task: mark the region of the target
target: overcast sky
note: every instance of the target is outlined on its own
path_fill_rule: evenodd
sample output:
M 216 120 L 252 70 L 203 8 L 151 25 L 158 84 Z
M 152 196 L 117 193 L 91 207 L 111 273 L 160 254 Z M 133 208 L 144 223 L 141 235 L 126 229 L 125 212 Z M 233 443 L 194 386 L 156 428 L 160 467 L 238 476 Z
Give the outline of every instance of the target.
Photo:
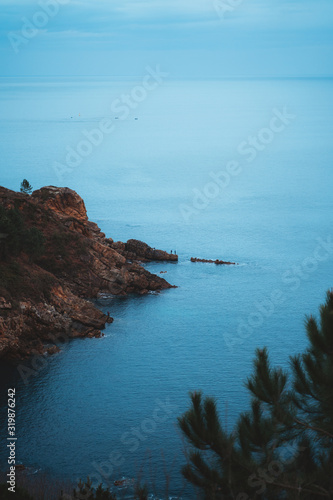
M 158 64 L 174 78 L 196 78 L 282 76 L 333 76 L 333 0 L 82 0 L 0 0 L 1 16 L 0 52 L 1 56 L 0 75 L 92 75 L 135 76 L 143 74 L 145 66 Z M 54 4 L 52 15 L 44 13 L 41 5 L 48 2 Z

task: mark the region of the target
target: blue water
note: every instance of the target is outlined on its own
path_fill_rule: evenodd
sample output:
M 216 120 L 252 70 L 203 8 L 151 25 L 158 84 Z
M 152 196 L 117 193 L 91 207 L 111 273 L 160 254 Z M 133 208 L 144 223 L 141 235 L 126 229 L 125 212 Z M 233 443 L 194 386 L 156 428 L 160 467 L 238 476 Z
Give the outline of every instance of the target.
M 99 306 L 110 311 L 116 321 L 106 329 L 104 338 L 79 340 L 66 344 L 26 386 L 16 372 L 6 368 L 1 384 L 1 402 L 4 406 L 8 386 L 15 385 L 18 395 L 18 455 L 20 462 L 58 478 L 71 479 L 92 475 L 97 480 L 97 468 L 103 466 L 108 479 L 142 476 L 161 493 L 165 488 L 165 476 L 170 473 L 170 493 L 188 498 L 179 470 L 185 461 L 176 419 L 189 405 L 188 391 L 200 389 L 217 398 L 224 424 L 230 431 L 239 413 L 247 407 L 249 399 L 243 384 L 251 369 L 255 347 L 267 345 L 273 361 L 287 367 L 289 356 L 305 349 L 304 315 L 317 312 L 333 279 L 332 220 L 333 80 L 247 80 L 163 82 L 122 121 L 110 109 L 111 103 L 138 84 L 132 81 L 85 79 L 78 81 L 67 79 L 0 80 L 0 111 L 1 145 L 0 184 L 17 190 L 24 177 L 36 188 L 46 185 L 65 185 L 77 191 L 85 201 L 89 216 L 113 240 L 141 239 L 157 248 L 178 250 L 179 264 L 152 263 L 146 266 L 153 272 L 167 271 L 164 277 L 179 288 L 143 297 L 118 298 Z M 103 118 L 109 118 L 116 128 L 77 165 L 58 177 L 53 163 L 65 163 L 66 147 L 76 148 L 85 134 L 98 126 Z M 258 151 L 253 161 L 237 150 L 242 142 L 265 131 L 275 113 L 284 109 L 294 117 Z M 193 206 L 194 193 L 209 191 L 210 173 L 225 172 L 229 161 L 238 161 L 240 172 L 212 198 Z M 189 262 L 190 256 L 236 261 L 239 266 L 223 267 Z M 273 293 L 279 296 L 279 304 L 266 303 Z M 184 204 L 192 211 L 188 221 L 183 215 Z M 0 460 L 4 468 L 6 453 L 1 445 Z M 118 451 L 114 464 L 110 463 L 110 453 Z M 161 403 L 168 402 L 167 410 L 157 411 Z

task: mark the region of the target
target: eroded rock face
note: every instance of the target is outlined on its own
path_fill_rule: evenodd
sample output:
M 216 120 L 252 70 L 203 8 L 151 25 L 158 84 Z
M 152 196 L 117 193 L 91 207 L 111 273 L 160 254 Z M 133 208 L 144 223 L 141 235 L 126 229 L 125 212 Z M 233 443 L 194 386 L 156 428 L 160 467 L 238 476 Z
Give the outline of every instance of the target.
M 68 188 L 59 188 L 52 186 L 47 186 L 33 192 L 31 196 L 32 200 L 36 201 L 37 203 L 42 204 L 45 209 L 49 209 L 51 210 L 60 217 L 70 217 L 82 222 L 87 222 L 88 220 L 86 209 L 83 199 L 74 191 Z
M 160 260 L 177 260 L 177 256 L 153 249 L 144 243 L 131 239 L 125 244 L 120 242 L 114 243 L 112 238 L 106 238 L 95 223 L 89 221 L 83 199 L 72 189 L 49 186 L 36 191 L 30 196 L 21 194 L 0 187 L 0 203 L 7 208 L 15 207 L 22 213 L 26 227 L 36 227 L 43 233 L 45 240 L 45 250 L 43 255 L 33 262 L 23 252 L 15 258 L 0 263 L 0 267 L 5 273 L 9 265 L 19 270 L 20 280 L 14 290 L 0 282 L 0 356 L 25 358 L 35 352 L 44 352 L 44 344 L 51 342 L 50 335 L 54 337 L 63 335 L 67 338 L 100 336 L 106 322 L 112 322 L 112 318 L 106 316 L 90 302 L 85 299 L 94 299 L 101 294 L 125 295 L 131 293 L 145 294 L 151 291 L 158 291 L 172 287 L 164 279 L 151 273 L 139 265 L 137 261 Z
M 8 303 L 4 297 L 0 297 L 0 309 L 12 309 L 12 305 L 9 301 Z

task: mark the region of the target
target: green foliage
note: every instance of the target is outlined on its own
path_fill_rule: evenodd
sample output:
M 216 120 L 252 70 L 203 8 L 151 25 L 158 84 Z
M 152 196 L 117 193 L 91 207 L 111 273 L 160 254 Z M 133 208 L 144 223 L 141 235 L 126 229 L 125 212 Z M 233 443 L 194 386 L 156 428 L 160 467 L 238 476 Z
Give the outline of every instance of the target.
M 325 305 L 321 306 L 319 323 L 312 317 L 306 318 L 306 329 L 310 344 L 305 353 L 291 358 L 292 375 L 278 368 L 271 367 L 267 349 L 257 349 L 253 372 L 246 385 L 252 396 L 251 408 L 241 416 L 232 434 L 226 431 L 217 412 L 216 401 L 199 393 L 191 393 L 191 407 L 179 420 L 180 428 L 190 444 L 187 464 L 182 471 L 186 479 L 201 490 L 205 499 L 233 499 L 238 500 L 259 499 L 308 499 L 333 498 L 333 352 L 333 293 L 329 291 Z
M 0 484 L 0 496 L 1 500 L 11 500 L 15 497 L 15 500 L 34 500 L 32 496 L 30 496 L 28 492 L 22 488 L 18 487 L 15 488 L 15 493 L 8 491 L 8 484 Z
M 21 236 L 23 229 L 23 220 L 20 213 L 17 209 L 6 209 L 2 206 L 0 206 L 0 255 L 3 258 L 7 257 L 8 254 L 16 254 L 20 251 L 21 243 Z
M 45 239 L 42 232 L 35 227 L 27 229 L 24 222 L 22 215 L 17 208 L 10 209 L 0 206 L 0 258 L 5 260 L 9 257 L 18 255 L 23 251 L 29 255 L 33 259 L 40 257 L 44 251 L 44 245 Z
M 53 231 L 53 233 L 47 238 L 46 251 L 42 259 L 39 259 L 38 264 L 44 269 L 58 276 L 72 274 L 73 276 L 80 265 L 80 259 L 87 254 L 87 247 L 84 236 L 82 236 L 72 231 L 59 231 Z
M 29 277 L 30 289 L 30 293 L 28 288 L 29 284 L 25 282 L 25 287 L 26 291 L 25 295 L 27 296 L 39 298 L 43 295 L 46 300 L 50 299 L 51 293 L 50 295 L 51 290 L 55 283 L 55 279 L 52 275 L 45 273 L 38 273 L 37 275 L 33 275 Z M 20 291 L 24 290 L 23 286 Z
M 44 245 L 45 241 L 44 235 L 40 230 L 35 227 L 33 227 L 26 231 L 23 235 L 23 247 L 24 251 L 34 258 L 38 258 L 44 253 L 45 249 Z
M 50 242 L 51 248 L 54 254 L 58 254 L 62 256 L 64 258 L 68 257 L 68 250 L 69 248 L 73 243 L 75 233 L 71 234 L 71 233 L 56 231 L 55 230 L 50 237 Z
M 116 496 L 108 489 L 104 489 L 101 484 L 100 484 L 96 490 L 93 489 L 91 480 L 88 477 L 85 483 L 81 481 L 79 482 L 78 487 L 73 490 L 73 494 L 71 496 L 62 493 L 59 499 L 60 500 L 116 500 Z
M 0 263 L 0 295 L 6 297 L 12 302 L 23 297 L 27 297 L 39 299 L 43 296 L 45 299 L 49 299 L 51 289 L 55 282 L 55 278 L 51 275 L 42 271 L 35 273 L 28 273 L 18 262 L 11 260 L 4 263 Z
M 0 264 L 0 286 L 10 291 L 15 293 L 15 292 L 21 281 L 23 273 L 21 267 L 18 263 L 14 262 L 10 262 L 5 264 Z
M 33 189 L 29 182 L 25 179 L 21 182 L 20 190 L 22 193 L 27 194 L 31 194 Z

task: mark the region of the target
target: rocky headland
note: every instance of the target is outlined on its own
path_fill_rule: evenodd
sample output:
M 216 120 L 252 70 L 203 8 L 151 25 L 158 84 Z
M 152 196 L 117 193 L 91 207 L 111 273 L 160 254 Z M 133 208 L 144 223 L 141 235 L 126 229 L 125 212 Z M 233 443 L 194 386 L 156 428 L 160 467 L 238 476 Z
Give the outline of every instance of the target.
M 112 318 L 102 313 L 89 299 L 97 298 L 100 294 L 123 295 L 134 293 L 145 294 L 151 291 L 159 291 L 173 287 L 168 282 L 143 268 L 139 262 L 158 261 L 178 261 L 178 256 L 154 249 L 137 240 L 130 240 L 126 243 L 116 242 L 106 237 L 95 223 L 89 221 L 84 202 L 80 196 L 71 189 L 49 186 L 35 191 L 30 195 L 19 193 L 0 187 L 0 357 L 13 358 L 25 358 L 36 352 L 43 353 L 51 337 L 64 336 L 68 338 L 100 336 L 106 322 L 112 322 Z M 54 347 L 48 351 L 54 352 Z

